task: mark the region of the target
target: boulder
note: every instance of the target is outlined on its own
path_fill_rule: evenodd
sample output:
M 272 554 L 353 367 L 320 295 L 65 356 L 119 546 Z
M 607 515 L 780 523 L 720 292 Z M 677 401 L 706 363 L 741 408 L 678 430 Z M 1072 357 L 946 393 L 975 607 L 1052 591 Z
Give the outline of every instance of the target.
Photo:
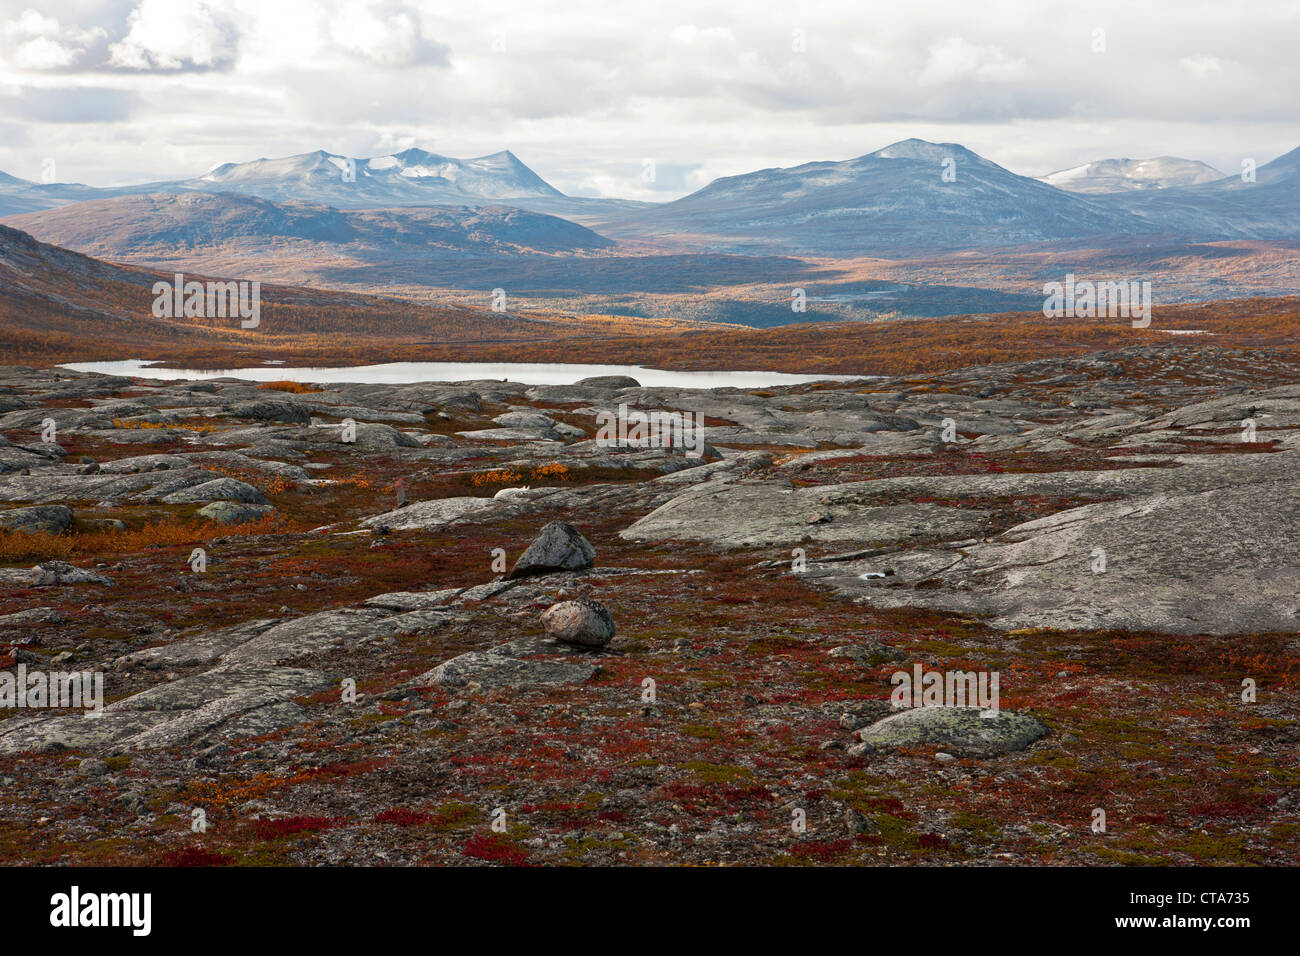
M 113 583 L 109 578 L 91 571 L 78 568 L 66 562 L 58 561 L 49 561 L 27 570 L 9 569 L 0 570 L 0 587 L 41 587 L 66 584 L 93 584 L 109 586 Z
M 587 647 L 602 647 L 609 643 L 616 631 L 612 616 L 606 607 L 600 603 L 584 599 L 557 603 L 542 613 L 541 620 L 547 636 L 562 642 Z
M 275 511 L 271 505 L 259 505 L 227 500 L 219 500 L 209 504 L 199 510 L 198 514 L 202 517 L 223 525 L 231 525 L 249 523 L 260 520 L 266 515 Z
M 32 533 L 42 533 L 57 534 L 67 529 L 72 522 L 73 514 L 71 508 L 63 505 L 44 505 L 14 509 L 0 513 L 0 526 L 10 530 Z
M 860 743 L 848 749 L 849 756 L 861 756 L 880 750 L 931 745 L 968 756 L 992 756 L 1021 750 L 1048 733 L 1048 728 L 1032 715 L 1011 711 L 985 711 L 977 707 L 927 706 L 901 710 L 857 732 Z
M 614 389 L 633 388 L 641 387 L 637 380 L 628 376 L 610 375 L 608 376 L 597 376 L 581 379 L 574 385 Z
M 592 567 L 596 556 L 595 549 L 580 532 L 564 521 L 556 520 L 545 526 L 539 535 L 520 557 L 508 575 L 512 578 L 561 570 L 574 571 Z
M 513 410 L 497 416 L 492 419 L 494 423 L 509 429 L 529 429 L 546 430 L 555 425 L 555 421 L 548 416 L 539 412 L 524 410 Z
M 163 499 L 164 503 L 173 504 L 196 502 L 231 501 L 249 504 L 270 504 L 257 488 L 237 479 L 223 477 L 217 479 L 188 487 L 167 495 Z

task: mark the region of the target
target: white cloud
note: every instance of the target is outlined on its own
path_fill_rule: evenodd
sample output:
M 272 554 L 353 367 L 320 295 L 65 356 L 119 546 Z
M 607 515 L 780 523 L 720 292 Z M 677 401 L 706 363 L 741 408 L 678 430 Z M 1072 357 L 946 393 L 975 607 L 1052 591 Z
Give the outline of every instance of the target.
M 8 55 L 6 59 L 19 69 L 34 72 L 61 70 L 70 67 L 80 59 L 89 45 L 107 36 L 101 28 L 81 29 L 63 25 L 58 18 L 44 15 L 33 9 L 27 9 L 14 19 L 4 22 L 0 29 Z
M 233 62 L 239 32 L 233 11 L 212 0 L 142 0 L 128 18 L 128 32 L 122 40 L 110 46 L 110 61 L 114 66 L 138 70 L 173 70 L 216 67 Z
M 110 88 L 130 94 L 111 122 L 72 124 L 66 100 L 34 98 L 22 121 L 40 126 L 38 139 L 96 159 L 103 180 L 199 173 L 217 163 L 325 148 L 364 156 L 411 144 L 465 157 L 509 148 L 562 189 L 667 198 L 718 174 L 860 155 L 909 136 L 962 143 L 1018 171 L 1041 173 L 1112 155 L 1183 154 L 1231 169 L 1243 155 L 1275 154 L 1300 144 L 1292 100 L 1300 82 L 1300 61 L 1290 47 L 1300 27 L 1297 0 L 1252 0 L 1248 17 L 1229 5 L 1120 0 L 1043 0 L 1030 7 L 1014 0 L 918 0 L 863 8 L 861 1 L 671 0 L 619 5 L 599 0 L 43 0 L 0 16 L 0 90 Z M 32 169 L 20 136 L 0 139 L 0 169 Z M 682 174 L 645 188 L 636 174 L 645 155 Z M 1108 33 L 1106 55 L 1091 53 L 1092 30 L 1102 24 Z
M 1028 72 L 1027 61 L 1009 55 L 995 45 L 979 45 L 959 37 L 950 37 L 931 47 L 928 59 L 918 79 L 921 83 L 931 85 L 974 79 L 978 81 L 1007 83 L 1024 78 Z

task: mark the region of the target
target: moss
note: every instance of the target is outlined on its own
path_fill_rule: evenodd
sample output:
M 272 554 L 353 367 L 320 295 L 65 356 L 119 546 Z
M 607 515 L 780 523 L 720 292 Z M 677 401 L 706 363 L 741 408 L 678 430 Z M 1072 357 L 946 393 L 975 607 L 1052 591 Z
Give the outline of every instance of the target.
M 746 646 L 746 653 L 766 655 L 785 653 L 808 648 L 808 644 L 796 638 L 785 635 L 774 635 L 760 638 L 750 641 Z
M 893 849 L 913 852 L 920 849 L 918 838 L 910 822 L 884 812 L 872 814 L 871 818 L 877 827 L 878 834 L 882 842 Z
M 353 726 L 364 727 L 370 725 L 383 723 L 397 719 L 403 715 L 397 714 L 388 714 L 374 712 L 367 713 L 351 719 L 350 722 Z
M 449 831 L 463 828 L 481 823 L 486 817 L 482 809 L 474 805 L 461 802 L 448 802 L 438 807 L 433 813 L 430 825 L 435 829 L 441 831 Z
M 721 734 L 721 730 L 715 726 L 696 724 L 685 725 L 680 728 L 681 733 L 687 736 L 699 739 L 710 740 L 717 739 Z
M 1093 854 L 1100 859 L 1120 866 L 1159 866 L 1168 864 L 1168 860 L 1164 858 L 1154 857 L 1106 846 L 1093 848 Z
M 988 840 L 995 839 L 1001 835 L 1002 827 L 993 821 L 968 811 L 962 811 L 953 815 L 948 822 L 950 826 L 970 833 L 975 836 Z
M 1245 864 L 1258 863 L 1258 858 L 1249 850 L 1245 836 L 1214 833 L 1193 833 L 1171 848 L 1183 852 L 1202 862 Z

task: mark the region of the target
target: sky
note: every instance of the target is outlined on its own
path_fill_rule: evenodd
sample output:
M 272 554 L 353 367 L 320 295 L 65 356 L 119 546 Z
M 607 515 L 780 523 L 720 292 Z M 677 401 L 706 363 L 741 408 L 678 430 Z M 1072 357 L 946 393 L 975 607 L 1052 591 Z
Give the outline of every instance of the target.
M 1245 158 L 1262 163 L 1299 146 L 1300 0 L 1095 0 L 1091 2 L 952 0 L 728 0 L 565 0 L 433 0 L 18 0 L 0 0 L 0 171 L 36 181 L 50 159 L 60 181 L 109 186 L 201 175 L 218 164 L 322 150 L 361 158 L 415 147 L 466 158 L 509 149 L 550 183 L 570 194 L 658 200 L 675 199 L 720 177 L 776 166 L 855 157 L 908 137 L 961 144 L 1016 172 L 1034 176 L 1108 157 L 1185 156 L 1236 174 Z

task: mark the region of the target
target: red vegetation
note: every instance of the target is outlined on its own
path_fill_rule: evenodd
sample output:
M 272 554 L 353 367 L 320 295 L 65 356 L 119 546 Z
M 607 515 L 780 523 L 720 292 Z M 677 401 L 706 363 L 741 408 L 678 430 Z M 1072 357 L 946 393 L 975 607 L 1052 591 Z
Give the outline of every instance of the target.
M 313 833 L 343 825 L 341 821 L 336 818 L 325 817 L 296 816 L 277 819 L 255 821 L 255 831 L 261 839 L 270 840 L 301 833 Z
M 492 834 L 479 834 L 469 837 L 461 851 L 465 856 L 510 866 L 524 866 L 528 859 L 528 854 L 514 843 L 494 833 Z
M 162 865 L 172 867 L 206 867 L 231 865 L 235 860 L 230 856 L 196 847 L 187 847 L 182 849 L 167 851 L 162 854 Z

